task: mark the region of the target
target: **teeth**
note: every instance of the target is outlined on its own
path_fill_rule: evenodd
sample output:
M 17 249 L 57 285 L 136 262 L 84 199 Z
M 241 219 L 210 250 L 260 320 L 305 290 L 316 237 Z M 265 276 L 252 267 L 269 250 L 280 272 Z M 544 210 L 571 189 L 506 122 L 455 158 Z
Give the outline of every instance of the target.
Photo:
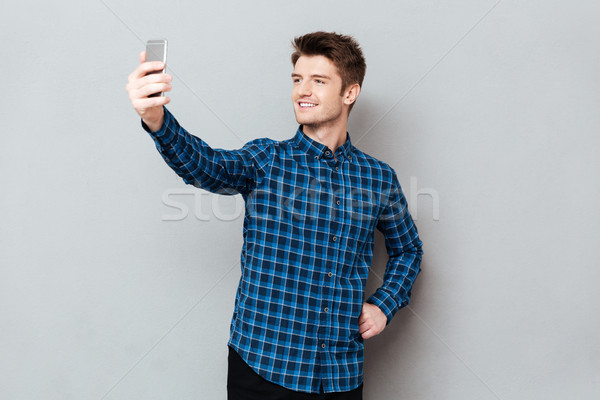
M 300 103 L 300 106 L 303 107 L 313 107 L 317 105 L 310 103 L 309 103 Z

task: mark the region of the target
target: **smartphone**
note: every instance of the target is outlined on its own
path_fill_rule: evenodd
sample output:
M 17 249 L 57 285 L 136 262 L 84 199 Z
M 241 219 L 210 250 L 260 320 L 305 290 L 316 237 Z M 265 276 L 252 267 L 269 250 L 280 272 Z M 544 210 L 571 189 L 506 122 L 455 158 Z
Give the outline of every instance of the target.
M 146 44 L 146 62 L 151 61 L 159 61 L 163 62 L 165 67 L 162 71 L 157 71 L 151 72 L 148 74 L 157 73 L 164 73 L 166 70 L 167 46 L 167 39 L 157 39 L 155 40 L 148 40 Z M 164 92 L 158 92 L 147 96 L 150 97 L 164 96 Z

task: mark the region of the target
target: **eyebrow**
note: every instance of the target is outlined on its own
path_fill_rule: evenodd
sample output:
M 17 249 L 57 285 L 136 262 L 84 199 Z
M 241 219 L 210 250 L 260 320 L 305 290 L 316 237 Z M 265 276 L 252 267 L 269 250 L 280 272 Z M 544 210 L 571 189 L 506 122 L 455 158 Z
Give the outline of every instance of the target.
M 310 77 L 315 78 L 320 78 L 332 80 L 330 79 L 332 78 L 326 75 L 316 74 L 312 74 L 314 75 L 310 75 Z M 291 76 L 292 78 L 297 77 L 302 77 L 301 75 L 296 73 L 292 73 Z

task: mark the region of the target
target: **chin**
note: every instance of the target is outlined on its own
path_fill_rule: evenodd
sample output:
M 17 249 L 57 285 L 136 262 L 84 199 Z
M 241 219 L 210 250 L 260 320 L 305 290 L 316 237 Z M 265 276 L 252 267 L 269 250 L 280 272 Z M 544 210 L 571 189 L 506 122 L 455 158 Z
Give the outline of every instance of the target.
M 306 118 L 306 116 L 299 116 L 297 113 L 296 116 L 296 120 L 298 124 L 306 125 L 310 126 L 308 125 L 315 124 L 313 123 L 316 122 L 309 118 Z

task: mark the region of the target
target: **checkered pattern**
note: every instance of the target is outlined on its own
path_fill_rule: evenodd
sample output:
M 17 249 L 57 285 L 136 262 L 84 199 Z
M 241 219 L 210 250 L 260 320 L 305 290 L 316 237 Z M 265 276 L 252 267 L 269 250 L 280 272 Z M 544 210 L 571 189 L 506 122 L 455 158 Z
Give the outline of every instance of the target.
M 380 308 L 390 320 L 399 309 L 408 304 L 413 283 L 420 271 L 422 245 L 395 172 L 390 166 L 352 146 L 349 134 L 345 143 L 333 153 L 327 147 L 304 134 L 301 125 L 293 138 L 281 141 L 264 138 L 253 139 L 237 150 L 212 149 L 206 142 L 188 133 L 165 107 L 165 122 L 159 131 L 152 133 L 142 121 L 142 126 L 151 136 L 164 160 L 187 183 L 214 193 L 228 195 L 241 194 L 246 204 L 241 255 L 241 277 L 236 295 L 228 342 L 255 371 L 268 380 L 295 391 L 318 393 L 322 382 L 325 393 L 347 391 L 359 386 L 363 378 L 363 341 L 358 329 L 358 321 L 365 296 L 365 287 L 373 254 L 375 228 L 383 232 L 389 257 L 383 283 L 367 300 Z

